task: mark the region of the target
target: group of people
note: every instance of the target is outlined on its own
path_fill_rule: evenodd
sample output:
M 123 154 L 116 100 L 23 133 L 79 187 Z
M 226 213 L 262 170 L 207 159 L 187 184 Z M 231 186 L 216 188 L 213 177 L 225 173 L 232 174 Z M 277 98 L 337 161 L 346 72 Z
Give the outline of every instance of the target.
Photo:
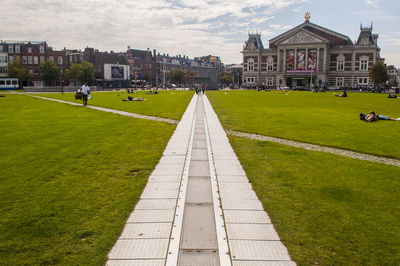
M 203 95 L 204 94 L 206 89 L 205 85 L 203 85 L 205 84 L 201 85 L 201 87 L 199 86 L 195 86 L 196 95 L 197 93 L 198 95 L 201 91 Z

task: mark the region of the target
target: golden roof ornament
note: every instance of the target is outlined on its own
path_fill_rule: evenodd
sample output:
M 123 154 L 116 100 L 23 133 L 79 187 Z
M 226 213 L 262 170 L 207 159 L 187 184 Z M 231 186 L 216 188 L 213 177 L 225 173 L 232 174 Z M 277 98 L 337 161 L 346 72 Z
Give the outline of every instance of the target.
M 310 18 L 310 13 L 308 12 L 305 13 L 305 18 L 306 22 L 309 22 Z

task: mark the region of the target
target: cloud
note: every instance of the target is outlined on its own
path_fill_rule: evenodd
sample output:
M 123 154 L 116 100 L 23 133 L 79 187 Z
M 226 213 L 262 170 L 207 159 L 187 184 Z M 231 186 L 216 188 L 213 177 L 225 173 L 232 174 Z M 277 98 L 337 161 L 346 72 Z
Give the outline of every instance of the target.
M 375 7 L 379 6 L 377 4 L 378 0 L 365 0 L 366 4 L 371 6 Z
M 274 23 L 268 25 L 274 30 L 280 31 L 283 30 L 288 30 L 294 27 L 290 25 L 272 24 Z

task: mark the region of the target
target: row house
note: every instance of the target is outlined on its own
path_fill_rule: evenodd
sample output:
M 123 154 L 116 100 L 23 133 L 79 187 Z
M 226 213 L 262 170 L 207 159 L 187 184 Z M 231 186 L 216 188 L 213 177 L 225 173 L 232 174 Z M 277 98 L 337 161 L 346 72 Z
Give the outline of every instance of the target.
M 18 58 L 22 63 L 23 65 L 32 76 L 32 81 L 40 81 L 40 65 L 47 60 L 54 61 L 57 65 L 62 75 L 62 80 L 64 80 L 63 75 L 65 72 L 67 67 L 66 62 L 66 54 L 65 49 L 60 51 L 56 51 L 49 47 L 45 41 L 41 42 L 28 41 L 26 42 L 0 42 L 0 54 L 7 53 L 7 63 L 12 61 Z M 0 58 L 0 63 L 5 60 Z
M 385 59 L 380 57 L 380 49 L 377 43 L 378 35 L 372 33 L 372 27 L 360 27 L 360 34 L 355 43 L 347 36 L 325 28 L 310 22 L 307 16 L 306 21 L 298 26 L 274 38 L 269 41 L 269 48 L 264 48 L 260 33 L 249 33 L 249 37 L 243 48 L 243 81 L 248 84 L 265 84 L 269 87 L 287 86 L 292 87 L 327 86 L 332 87 L 371 86 L 371 81 L 369 77 L 369 70 L 376 61 Z
M 135 80 L 142 83 L 145 79 L 152 82 L 157 79 L 157 73 L 156 54 L 156 50 L 153 50 L 153 54 L 149 49 L 145 50 L 131 49 L 129 46 L 127 52 L 123 54 L 127 62 L 130 67 L 131 77 L 132 81 Z

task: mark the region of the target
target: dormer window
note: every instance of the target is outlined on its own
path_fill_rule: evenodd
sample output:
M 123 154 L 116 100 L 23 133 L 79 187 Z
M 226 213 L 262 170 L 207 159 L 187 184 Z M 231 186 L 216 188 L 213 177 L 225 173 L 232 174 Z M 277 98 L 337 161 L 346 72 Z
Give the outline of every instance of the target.
M 40 53 L 44 53 L 44 46 L 42 44 L 40 47 Z
M 28 53 L 32 53 L 32 47 L 28 47 Z
M 8 51 L 9 53 L 13 53 L 14 52 L 13 47 L 14 46 L 8 46 Z
M 15 51 L 16 53 L 20 53 L 20 46 L 18 45 L 15 46 Z

